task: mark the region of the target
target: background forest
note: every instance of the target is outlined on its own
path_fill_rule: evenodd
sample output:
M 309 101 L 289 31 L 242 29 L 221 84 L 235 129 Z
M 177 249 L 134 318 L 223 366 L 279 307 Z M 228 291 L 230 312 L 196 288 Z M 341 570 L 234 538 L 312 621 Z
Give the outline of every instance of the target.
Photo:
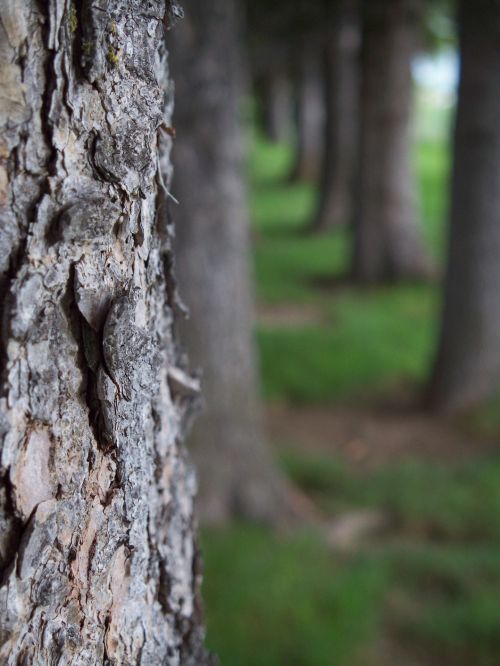
M 462 3 L 459 41 L 455 3 L 404 1 L 300 3 L 296 2 L 248 3 L 243 33 L 228 3 L 186 3 L 186 16 L 173 37 L 185 48 L 189 37 L 213 69 L 191 62 L 193 86 L 178 80 L 174 192 L 182 204 L 174 211 L 180 239 L 180 289 L 191 311 L 191 352 L 205 371 L 207 410 L 193 436 L 193 454 L 199 465 L 208 644 L 224 664 L 256 666 L 494 665 L 500 652 L 500 490 L 498 360 L 499 326 L 490 335 L 481 308 L 491 309 L 500 284 L 486 265 L 479 281 L 485 302 L 478 296 L 474 267 L 489 261 L 484 243 L 470 260 L 471 235 L 485 236 L 491 260 L 500 265 L 499 231 L 483 232 L 481 216 L 498 227 L 499 209 L 480 205 L 485 196 L 498 203 L 492 188 L 499 160 L 498 107 L 489 96 L 499 94 L 498 9 L 488 2 Z M 250 272 L 255 281 L 256 317 L 251 320 L 251 297 L 240 284 L 244 277 L 224 262 L 239 252 L 250 253 Z M 454 134 L 461 48 L 471 60 L 462 75 L 480 79 L 463 83 L 463 115 Z M 263 504 L 243 492 L 247 479 L 261 473 L 267 480 L 256 491 Z M 248 217 L 244 187 L 235 182 L 244 135 Z M 208 358 L 212 334 L 226 350 L 226 357 Z M 244 326 L 256 329 L 257 360 L 253 359 Z M 260 373 L 264 418 L 250 395 L 259 382 Z M 190 216 L 206 227 L 212 239 L 188 228 Z M 279 487 L 292 498 L 292 510 L 270 511 L 283 503 Z M 231 491 L 230 472 L 221 463 L 221 448 L 237 478 Z M 229 329 L 239 320 L 238 342 L 231 348 Z M 217 385 L 222 376 L 229 389 L 218 402 Z M 444 297 L 451 303 L 444 324 L 440 324 Z M 266 442 L 266 455 L 253 448 L 257 437 Z M 213 40 L 202 37 L 201 26 L 213 27 Z M 459 235 L 448 252 L 447 229 Z M 193 178 L 204 193 L 191 197 Z M 478 119 L 476 128 L 465 127 L 473 112 Z M 269 476 L 270 450 L 277 474 Z M 491 182 L 484 186 L 484 169 L 490 170 Z M 234 433 L 247 429 L 252 442 Z M 479 148 L 486 142 L 492 147 L 487 156 Z M 485 387 L 478 377 L 495 376 Z M 233 301 L 240 303 L 248 314 L 238 313 Z M 202 166 L 193 174 L 195 155 Z M 218 270 L 224 287 L 217 292 Z M 182 138 L 194 130 L 196 141 Z M 252 228 L 238 236 L 237 226 Z M 236 428 L 227 436 L 227 421 Z M 201 248 L 193 261 L 193 245 Z

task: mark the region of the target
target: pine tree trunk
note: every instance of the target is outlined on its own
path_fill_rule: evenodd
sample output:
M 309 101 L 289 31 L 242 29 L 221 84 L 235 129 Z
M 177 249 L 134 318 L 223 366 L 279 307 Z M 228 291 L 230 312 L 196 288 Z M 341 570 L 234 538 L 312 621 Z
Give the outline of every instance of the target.
M 357 152 L 359 63 L 359 30 L 356 3 L 351 0 L 339 0 L 339 2 L 331 4 L 329 20 L 330 28 L 324 56 L 324 92 L 326 121 L 325 126 L 324 146 L 318 207 L 313 222 L 313 229 L 320 231 L 347 224 L 351 221 L 353 194 L 355 161 Z
M 324 103 L 322 89 L 321 55 L 317 44 L 311 39 L 303 38 L 301 45 L 298 50 L 298 60 L 295 68 L 297 119 L 296 156 L 290 177 L 291 181 L 316 181 L 319 175 L 323 148 L 322 144 L 324 119 Z
M 272 142 L 283 142 L 290 139 L 292 126 L 292 94 L 290 80 L 284 67 L 269 65 L 266 72 L 261 79 L 261 109 L 264 133 L 267 139 Z
M 500 6 L 490 0 L 479 0 L 473 3 L 463 0 L 461 4 L 461 75 L 454 143 L 454 166 L 452 186 L 449 257 L 445 284 L 444 307 L 439 348 L 430 389 L 431 403 L 438 409 L 451 412 L 474 406 L 500 388 L 500 311 L 498 302 L 500 287 Z
M 244 189 L 240 111 L 242 72 L 238 41 L 238 7 L 236 2 L 225 0 L 191 0 L 184 22 L 175 30 L 172 61 L 176 79 L 176 138 L 174 152 L 176 168 L 174 190 L 181 203 L 176 213 L 176 245 L 180 286 L 191 315 L 184 328 L 190 356 L 202 370 L 202 387 L 206 404 L 204 412 L 195 425 L 190 442 L 199 477 L 199 511 L 207 523 L 222 523 L 237 515 L 274 523 L 287 519 L 289 507 L 285 485 L 275 466 L 265 440 L 256 372 L 257 363 L 252 337 L 253 309 L 249 267 L 249 223 Z
M 414 201 L 414 185 L 411 172 L 410 157 L 411 59 L 414 51 L 418 16 L 416 0 L 364 0 L 363 10 L 362 71 L 360 123 L 359 183 L 355 193 L 358 207 L 355 217 L 353 272 L 355 278 L 364 282 L 375 282 L 389 279 L 426 277 L 430 269 L 416 220 Z
M 93 664 L 208 664 L 202 645 L 198 592 L 199 570 L 193 523 L 193 479 L 180 446 L 186 414 L 178 356 L 172 335 L 173 309 L 167 286 L 171 284 L 169 228 L 159 226 L 156 205 L 167 200 L 160 183 L 169 181 L 168 144 L 163 161 L 166 173 L 160 175 L 159 147 L 161 123 L 169 123 L 170 98 L 163 41 L 164 28 L 174 10 L 162 0 L 52 1 L 3 2 L 0 11 L 0 68 L 4 88 L 0 102 L 1 292 L 2 333 L 0 538 L 1 578 L 0 590 L 1 664 L 13 664 Z

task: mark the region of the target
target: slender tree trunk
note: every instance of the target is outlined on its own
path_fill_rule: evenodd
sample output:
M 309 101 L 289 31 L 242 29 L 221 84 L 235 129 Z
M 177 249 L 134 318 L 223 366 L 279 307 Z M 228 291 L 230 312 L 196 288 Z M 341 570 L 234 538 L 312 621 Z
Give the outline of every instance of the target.
M 0 11 L 0 66 L 3 88 L 0 104 L 1 288 L 2 336 L 0 538 L 0 660 L 1 664 L 117 664 L 205 664 L 198 598 L 199 570 L 193 523 L 193 480 L 180 445 L 186 413 L 182 373 L 172 334 L 173 308 L 165 284 L 171 284 L 168 228 L 159 226 L 156 210 L 159 200 L 166 201 L 159 183 L 167 182 L 169 159 L 165 152 L 163 179 L 159 169 L 159 128 L 170 119 L 163 34 L 173 8 L 159 0 L 111 0 L 104 2 L 54 0 L 44 3 L 28 0 L 22 3 L 3 1 Z
M 361 127 L 359 165 L 359 182 L 356 194 L 358 205 L 355 221 L 353 272 L 355 278 L 366 283 L 389 279 L 426 277 L 428 273 L 428 262 L 416 220 L 414 202 L 414 185 L 411 172 L 410 155 L 411 59 L 414 51 L 418 14 L 418 0 L 363 0 L 362 83 L 360 117 Z
M 324 103 L 322 91 L 321 53 L 316 40 L 316 44 L 312 39 L 303 38 L 298 51 L 298 60 L 296 64 L 296 110 L 297 122 L 296 151 L 295 162 L 290 177 L 291 181 L 316 181 L 319 174 L 323 148 L 322 144 L 324 117 Z
M 249 273 L 249 223 L 244 188 L 242 156 L 242 133 L 239 119 L 242 73 L 238 41 L 238 7 L 236 2 L 225 0 L 191 0 L 184 20 L 174 34 L 173 68 L 177 72 L 176 140 L 174 154 L 176 169 L 174 188 L 181 205 L 176 212 L 176 242 L 180 285 L 191 314 L 185 332 L 191 357 L 202 369 L 202 383 L 206 406 L 204 413 L 197 421 L 190 442 L 200 481 L 199 509 L 206 522 L 221 523 L 236 515 L 276 523 L 287 518 L 290 509 L 285 485 L 274 464 L 264 436 L 256 370 L 257 362 L 252 338 L 253 310 Z
M 292 93 L 290 79 L 285 67 L 269 65 L 262 77 L 260 85 L 261 92 L 260 99 L 262 120 L 265 137 L 272 142 L 282 142 L 290 139 L 292 128 Z
M 449 257 L 445 284 L 444 305 L 439 349 L 430 388 L 430 398 L 434 407 L 446 411 L 456 411 L 475 405 L 500 388 L 500 311 L 498 302 L 500 287 L 500 5 L 492 0 L 479 0 L 473 3 L 463 0 L 461 4 L 461 74 L 454 144 L 454 166 L 452 188 Z
M 359 47 L 360 39 L 356 2 L 349 0 L 341 0 L 330 5 L 328 40 L 325 46 L 324 63 L 325 134 L 318 207 L 313 222 L 313 229 L 322 230 L 347 224 L 351 221 L 352 211 L 354 171 L 357 147 L 358 119 Z

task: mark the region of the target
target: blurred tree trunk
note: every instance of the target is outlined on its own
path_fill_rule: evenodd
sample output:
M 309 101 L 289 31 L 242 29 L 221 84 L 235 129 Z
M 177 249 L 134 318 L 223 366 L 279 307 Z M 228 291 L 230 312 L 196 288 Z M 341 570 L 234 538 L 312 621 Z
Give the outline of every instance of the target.
M 414 201 L 414 186 L 410 162 L 410 119 L 412 84 L 410 66 L 415 44 L 418 21 L 418 0 L 363 0 L 362 72 L 360 118 L 359 182 L 356 193 L 357 207 L 355 218 L 353 272 L 355 278 L 364 282 L 374 282 L 389 279 L 426 277 L 428 273 L 429 265 L 416 221 Z
M 358 120 L 359 52 L 360 40 L 356 0 L 340 0 L 329 4 L 328 35 L 324 57 L 324 94 L 326 115 L 323 157 L 318 207 L 313 222 L 313 229 L 324 230 L 351 222 L 354 171 L 357 148 Z
M 282 142 L 290 139 L 292 131 L 292 94 L 290 78 L 285 67 L 275 66 L 268 63 L 266 69 L 261 78 L 259 87 L 262 123 L 265 137 L 272 142 Z
M 171 284 L 168 230 L 158 228 L 156 213 L 159 190 L 158 127 L 169 120 L 169 104 L 165 110 L 166 66 L 163 39 L 166 6 L 164 0 L 111 0 L 105 3 L 26 0 L 22 3 L 4 2 L 0 10 L 0 54 L 3 89 L 0 104 L 0 202 L 2 218 L 0 244 L 2 339 L 1 363 L 0 608 L 0 663 L 5 664 L 208 664 L 202 645 L 198 595 L 199 571 L 193 525 L 193 482 L 181 445 L 186 403 L 178 391 L 180 371 L 172 334 L 172 310 L 165 283 Z
M 434 407 L 446 411 L 457 411 L 477 404 L 500 388 L 500 311 L 498 302 L 500 287 L 500 5 L 492 0 L 479 0 L 473 3 L 462 0 L 460 16 L 461 78 L 459 87 L 457 119 L 455 128 L 449 253 L 439 349 L 430 388 L 430 398 Z
M 298 40 L 301 45 L 298 50 L 298 56 L 295 67 L 296 111 L 296 151 L 295 160 L 290 177 L 291 181 L 316 181 L 319 175 L 323 148 L 322 144 L 324 116 L 324 103 L 322 91 L 321 52 L 316 39 L 303 37 Z
M 237 515 L 270 522 L 280 522 L 288 517 L 290 508 L 285 482 L 277 471 L 265 439 L 258 391 L 257 364 L 252 336 L 253 308 L 249 267 L 249 222 L 244 188 L 242 132 L 239 115 L 243 80 L 239 39 L 238 4 L 227 0 L 191 0 L 185 18 L 173 33 L 173 64 L 179 74 L 176 78 L 176 139 L 174 155 L 176 170 L 174 189 L 181 205 L 176 209 L 176 241 L 180 284 L 191 315 L 184 328 L 191 357 L 202 369 L 202 386 L 207 408 L 195 424 L 190 442 L 199 477 L 199 508 L 203 519 L 210 523 L 222 523 Z

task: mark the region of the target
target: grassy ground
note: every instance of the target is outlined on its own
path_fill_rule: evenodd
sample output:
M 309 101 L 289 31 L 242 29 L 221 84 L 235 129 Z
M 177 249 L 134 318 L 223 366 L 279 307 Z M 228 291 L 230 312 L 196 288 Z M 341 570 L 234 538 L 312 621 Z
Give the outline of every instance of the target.
M 382 536 L 347 553 L 332 550 L 314 530 L 290 537 L 243 525 L 203 535 L 206 575 L 204 587 L 208 624 L 208 641 L 226 666 L 430 666 L 492 666 L 500 661 L 500 458 L 480 456 L 450 464 L 401 459 L 372 469 L 360 469 L 335 456 L 285 450 L 281 462 L 286 473 L 328 515 L 334 516 L 346 510 L 375 509 L 388 517 L 388 529 Z M 345 229 L 318 238 L 304 233 L 316 197 L 312 186 L 286 184 L 291 157 L 290 147 L 269 145 L 257 138 L 251 156 L 251 196 L 255 230 L 255 268 L 258 300 L 262 305 L 317 309 L 321 317 L 292 327 L 269 322 L 258 331 L 264 390 L 267 400 L 304 405 L 369 399 L 405 386 L 419 387 L 427 375 L 435 339 L 438 292 L 436 285 L 403 284 L 361 291 L 343 282 L 349 254 L 349 238 Z M 415 157 L 425 237 L 437 265 L 441 264 L 448 155 L 443 139 L 426 140 L 416 144 Z
M 348 233 L 344 230 L 321 236 L 303 234 L 314 205 L 314 188 L 308 185 L 292 186 L 282 183 L 290 161 L 290 148 L 286 146 L 275 147 L 257 141 L 251 161 L 255 186 L 253 212 L 259 234 L 255 254 L 255 270 L 259 302 L 268 303 L 316 303 L 324 312 L 327 325 L 288 329 L 268 327 L 259 331 L 265 393 L 270 399 L 283 398 L 299 402 L 316 402 L 353 396 L 368 389 L 379 390 L 380 386 L 398 380 L 423 380 L 428 372 L 435 335 L 435 315 L 437 307 L 437 291 L 435 285 L 406 284 L 361 291 L 341 281 L 347 270 L 350 247 Z M 425 142 L 418 145 L 416 160 L 421 184 L 424 227 L 430 250 L 436 259 L 442 254 L 442 221 L 445 203 L 443 183 L 447 172 L 447 153 L 442 143 Z

